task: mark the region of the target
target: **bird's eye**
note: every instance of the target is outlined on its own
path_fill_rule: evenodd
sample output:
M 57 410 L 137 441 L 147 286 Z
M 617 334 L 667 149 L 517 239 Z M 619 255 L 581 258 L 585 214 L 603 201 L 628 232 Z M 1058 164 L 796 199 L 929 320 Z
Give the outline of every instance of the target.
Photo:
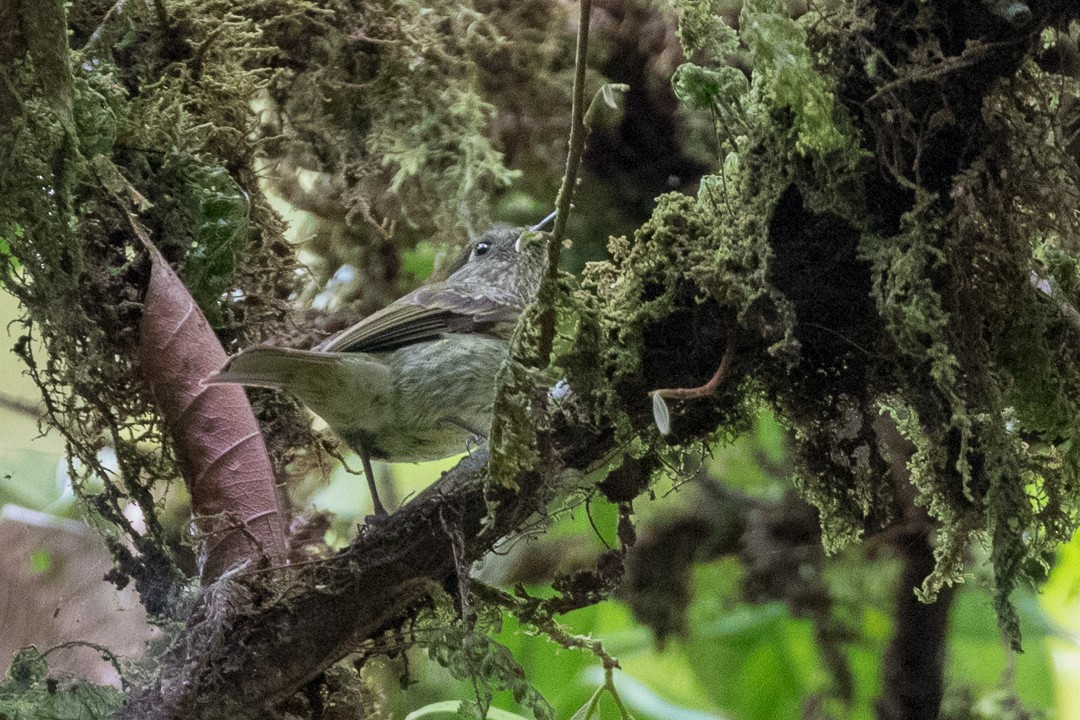
M 474 252 L 477 257 L 482 256 L 487 253 L 490 249 L 490 244 L 484 241 L 480 241 L 475 245 Z

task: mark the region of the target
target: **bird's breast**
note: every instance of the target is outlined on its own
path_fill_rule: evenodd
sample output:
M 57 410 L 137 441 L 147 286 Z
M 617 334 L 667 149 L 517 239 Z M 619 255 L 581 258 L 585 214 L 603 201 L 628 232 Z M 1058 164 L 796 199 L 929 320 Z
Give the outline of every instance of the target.
M 417 462 L 437 459 L 464 452 L 474 432 L 487 433 L 490 425 L 498 372 L 508 353 L 508 342 L 496 336 L 460 333 L 447 335 L 440 339 L 399 348 L 386 356 L 386 363 L 393 371 L 393 397 L 382 410 L 382 416 L 369 418 L 366 428 L 360 428 L 368 438 L 367 444 L 373 456 L 391 462 Z

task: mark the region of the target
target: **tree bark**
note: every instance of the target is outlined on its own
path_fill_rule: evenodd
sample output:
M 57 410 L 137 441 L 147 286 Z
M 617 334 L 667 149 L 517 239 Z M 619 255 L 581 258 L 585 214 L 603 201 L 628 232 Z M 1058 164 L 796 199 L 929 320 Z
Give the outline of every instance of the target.
M 544 463 L 547 473 L 531 472 L 517 478 L 519 490 L 499 493 L 493 525 L 485 526 L 488 510 L 484 484 L 488 455 L 486 447 L 473 452 L 437 483 L 389 517 L 366 525 L 348 548 L 327 561 L 307 565 L 246 572 L 224 578 L 202 594 L 183 635 L 164 661 L 158 682 L 135 695 L 120 716 L 132 720 L 186 717 L 215 718 L 264 718 L 269 710 L 331 665 L 355 650 L 359 643 L 395 626 L 437 586 L 444 585 L 543 507 L 557 490 L 560 474 L 585 469 L 613 449 L 613 435 L 573 425 L 559 415 L 546 457 L 564 457 L 565 463 Z

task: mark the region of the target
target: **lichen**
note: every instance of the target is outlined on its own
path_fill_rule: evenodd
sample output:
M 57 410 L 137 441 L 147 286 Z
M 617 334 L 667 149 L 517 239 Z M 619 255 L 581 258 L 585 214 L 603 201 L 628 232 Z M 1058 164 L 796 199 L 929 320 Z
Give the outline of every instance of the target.
M 736 377 L 712 400 L 675 408 L 673 424 L 692 424 L 710 408 L 719 434 L 735 432 L 741 417 L 730 408 L 767 400 L 797 437 L 798 488 L 820 510 L 824 545 L 831 551 L 891 521 L 895 500 L 887 458 L 873 425 L 884 412 L 916 447 L 907 469 L 922 504 L 937 523 L 936 568 L 920 589 L 925 600 L 963 577 L 966 547 L 973 541 L 987 542 L 994 571 L 994 602 L 1004 634 L 1016 645 L 1020 635 L 1009 596 L 1027 565 L 1075 530 L 1078 511 L 1075 442 L 1080 369 L 1064 343 L 1075 342 L 1076 254 L 1076 159 L 1060 123 L 1061 98 L 1077 95 L 1076 81 L 1049 76 L 1029 61 L 979 99 L 981 115 L 963 115 L 953 87 L 941 86 L 959 113 L 919 126 L 907 104 L 937 97 L 914 68 L 882 69 L 882 51 L 859 39 L 869 26 L 840 9 L 826 22 L 790 20 L 766 2 L 747 4 L 739 23 L 740 58 L 752 68 L 748 79 L 731 65 L 732 33 L 711 23 L 713 3 L 686 0 L 680 36 L 692 61 L 675 75 L 676 92 L 689 108 L 708 111 L 716 124 L 719 172 L 703 179 L 697 197 L 670 195 L 659 198 L 651 220 L 632 237 L 612 241 L 612 261 L 586 270 L 577 348 L 562 360 L 573 385 L 613 416 L 620 417 L 619 399 L 657 387 L 648 350 L 680 314 L 738 328 Z M 932 175 L 945 161 L 920 156 L 909 148 L 950 138 L 964 120 L 980 135 L 952 178 Z M 701 384 L 709 372 L 679 362 L 709 333 L 698 324 L 693 338 L 680 335 L 662 364 L 675 386 Z M 879 116 L 849 116 L 833 88 L 861 89 L 866 71 L 881 90 L 872 98 L 890 107 Z M 942 19 L 924 15 L 914 19 L 924 33 Z M 649 431 L 624 421 L 617 424 L 626 435 Z M 712 336 L 714 364 L 722 343 Z M 828 52 L 829 65 L 809 48 Z
M 66 720 L 79 718 L 93 720 L 115 717 L 122 705 L 124 698 L 121 692 L 112 687 L 100 686 L 64 673 L 50 671 L 47 659 L 48 652 L 44 653 L 32 646 L 16 653 L 0 685 L 0 716 L 14 720 L 45 717 Z M 106 657 L 116 665 L 116 659 L 104 648 L 88 644 L 89 648 L 104 652 Z
M 460 228 L 484 224 L 490 192 L 511 177 L 485 131 L 493 110 L 482 97 L 476 59 L 502 41 L 489 20 L 467 5 L 444 3 L 422 13 L 416 4 L 392 2 L 322 8 L 300 1 L 230 3 L 196 0 L 176 3 L 82 4 L 29 15 L 27 52 L 3 68 L 4 177 L 0 232 L 5 284 L 28 311 L 16 350 L 43 391 L 49 423 L 68 440 L 73 484 L 97 515 L 117 558 L 116 583 L 134 577 L 150 612 L 169 616 L 184 581 L 174 545 L 158 517 L 162 498 L 176 478 L 176 467 L 162 426 L 141 384 L 133 353 L 147 268 L 133 225 L 138 222 L 181 274 L 228 347 L 244 345 L 285 330 L 297 278 L 294 254 L 256 176 L 256 157 L 287 154 L 320 171 L 340 174 L 367 195 L 340 199 L 339 206 L 354 209 L 377 193 L 408 216 Z M 292 402 L 256 398 L 278 473 L 312 446 L 309 424 Z M 267 128 L 253 109 L 277 102 L 287 125 Z M 137 532 L 123 511 L 130 499 L 138 505 L 148 529 Z M 106 447 L 115 451 L 115 467 L 99 457 Z M 380 190 L 362 182 L 372 176 L 386 180 Z M 462 206 L 475 212 L 459 224 Z M 387 292 L 399 292 L 396 277 Z

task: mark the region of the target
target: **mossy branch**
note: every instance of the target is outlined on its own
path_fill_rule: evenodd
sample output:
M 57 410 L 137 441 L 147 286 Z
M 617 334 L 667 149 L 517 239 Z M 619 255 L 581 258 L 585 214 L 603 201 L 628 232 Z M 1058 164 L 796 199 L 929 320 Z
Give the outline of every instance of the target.
M 462 563 L 476 561 L 545 504 L 558 489 L 561 472 L 583 468 L 612 449 L 613 436 L 593 426 L 580 426 L 574 417 L 558 415 L 554 443 L 544 474 L 529 470 L 515 478 L 520 490 L 505 495 L 492 524 L 485 524 L 488 513 L 485 495 L 488 455 L 486 448 L 474 451 L 434 485 L 378 525 L 377 532 L 362 532 L 347 549 L 325 562 L 241 573 L 206 589 L 186 628 L 163 663 L 158 682 L 134 696 L 120 717 L 141 720 L 187 717 L 214 718 L 265 718 L 268 709 L 294 693 L 316 675 L 415 611 L 421 600 L 455 574 Z M 450 518 L 460 533 L 446 533 L 444 522 Z

